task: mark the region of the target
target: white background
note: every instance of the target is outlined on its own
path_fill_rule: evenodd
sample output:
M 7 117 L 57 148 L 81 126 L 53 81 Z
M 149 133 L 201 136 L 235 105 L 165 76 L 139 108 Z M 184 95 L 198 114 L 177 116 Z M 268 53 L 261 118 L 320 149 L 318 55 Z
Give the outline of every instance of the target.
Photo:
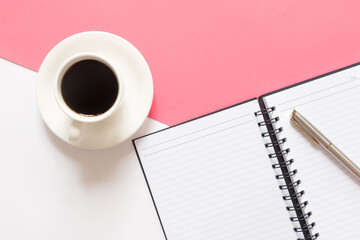
M 32 239 L 40 240 L 75 239 L 97 240 L 118 239 L 126 240 L 157 239 L 165 239 L 131 141 L 126 142 L 116 147 L 105 150 L 82 150 L 71 146 L 57 138 L 46 126 L 41 118 L 36 105 L 35 92 L 35 84 L 37 73 L 0 58 L 0 107 L 1 111 L 0 134 L 0 239 L 8 240 L 17 239 L 25 240 Z M 149 118 L 136 134 L 138 136 L 166 127 L 167 126 Z

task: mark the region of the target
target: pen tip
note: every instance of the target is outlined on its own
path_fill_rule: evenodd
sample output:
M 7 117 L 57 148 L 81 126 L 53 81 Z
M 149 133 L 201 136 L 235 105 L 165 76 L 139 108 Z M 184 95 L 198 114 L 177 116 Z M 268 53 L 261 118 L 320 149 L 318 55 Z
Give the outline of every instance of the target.
M 293 118 L 293 117 L 297 112 L 294 108 L 291 115 L 291 118 Z

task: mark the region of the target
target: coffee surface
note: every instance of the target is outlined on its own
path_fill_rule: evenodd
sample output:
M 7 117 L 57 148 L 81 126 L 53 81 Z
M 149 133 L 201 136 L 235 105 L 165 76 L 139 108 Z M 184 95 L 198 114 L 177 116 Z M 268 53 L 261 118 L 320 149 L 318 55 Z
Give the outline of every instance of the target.
M 119 89 L 118 83 L 114 72 L 105 64 L 96 60 L 82 60 L 72 65 L 64 74 L 61 84 L 61 90 L 64 101 L 73 111 L 80 114 L 90 116 L 96 116 L 104 113 L 112 107 L 117 97 Z

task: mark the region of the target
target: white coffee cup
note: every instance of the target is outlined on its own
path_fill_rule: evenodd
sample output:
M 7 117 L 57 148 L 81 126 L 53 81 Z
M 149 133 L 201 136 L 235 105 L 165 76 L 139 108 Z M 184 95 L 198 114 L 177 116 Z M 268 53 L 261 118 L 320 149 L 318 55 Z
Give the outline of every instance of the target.
M 102 149 L 109 148 L 122 143 L 132 137 L 145 121 L 150 110 L 153 98 L 153 83 L 150 70 L 143 56 L 131 43 L 120 37 L 110 33 L 95 31 L 89 31 L 73 35 L 61 41 L 48 53 L 40 67 L 36 83 L 36 95 L 39 112 L 47 127 L 58 137 L 65 142 L 73 146 L 85 149 Z M 73 106 L 67 104 L 69 99 L 64 99 L 61 88 L 62 80 L 65 73 L 64 85 L 68 79 L 67 74 L 77 67 L 76 63 L 86 59 L 93 59 L 102 63 L 116 76 L 118 89 L 118 93 L 111 94 L 112 104 L 107 105 L 103 112 L 90 116 L 81 112 L 73 111 Z M 100 94 L 94 99 L 102 99 Z M 101 101 L 94 100 L 93 103 L 101 103 Z M 112 86 L 116 85 L 112 77 Z M 68 96 L 65 91 L 64 97 Z M 82 93 L 80 88 L 78 92 Z M 77 94 L 73 96 L 82 96 Z
M 61 110 L 72 119 L 72 123 L 69 129 L 69 141 L 75 142 L 80 140 L 83 132 L 85 131 L 87 124 L 99 122 L 106 120 L 116 112 L 121 104 L 123 96 L 124 90 L 124 82 L 121 74 L 114 64 L 104 56 L 94 53 L 89 52 L 85 52 L 72 56 L 62 63 L 56 75 L 55 80 L 55 85 L 54 92 L 57 103 Z M 87 60 L 94 60 L 104 64 L 112 71 L 115 76 L 117 83 L 118 88 L 117 95 L 114 102 L 111 107 L 104 112 L 100 114 L 96 115 L 88 115 L 80 113 L 73 109 L 67 104 L 63 94 L 61 86 L 64 79 L 64 76 L 71 67 L 80 62 Z

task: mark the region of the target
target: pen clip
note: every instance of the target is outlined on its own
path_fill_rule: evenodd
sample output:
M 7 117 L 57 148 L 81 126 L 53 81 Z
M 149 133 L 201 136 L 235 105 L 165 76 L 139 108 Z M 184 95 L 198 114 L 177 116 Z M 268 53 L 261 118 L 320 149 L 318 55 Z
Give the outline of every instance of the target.
M 312 136 L 306 131 L 303 128 L 296 120 L 293 116 L 297 112 L 294 110 L 291 116 L 290 121 L 301 133 L 316 145 L 319 145 L 319 142 Z

